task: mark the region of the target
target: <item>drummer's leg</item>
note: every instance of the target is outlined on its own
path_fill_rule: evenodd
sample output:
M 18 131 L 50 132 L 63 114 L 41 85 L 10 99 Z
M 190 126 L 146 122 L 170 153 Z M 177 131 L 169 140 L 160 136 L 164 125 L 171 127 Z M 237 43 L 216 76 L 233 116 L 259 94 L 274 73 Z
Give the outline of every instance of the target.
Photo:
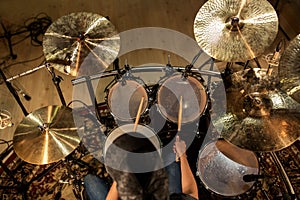
M 180 163 L 175 161 L 175 154 L 171 151 L 165 151 L 164 154 L 164 159 L 165 163 L 167 166 L 165 168 L 168 176 L 169 188 L 169 192 L 170 194 L 177 193 L 182 193 L 181 174 Z M 166 164 L 170 164 L 168 165 Z
M 104 180 L 99 178 L 98 176 L 90 174 L 89 174 L 85 176 L 84 181 L 84 186 L 88 200 L 105 200 L 109 190 L 109 186 Z
M 169 188 L 169 192 L 170 194 L 177 193 L 182 193 L 182 189 L 181 178 L 180 164 L 178 162 L 174 162 L 172 163 L 166 167 L 166 169 L 168 176 Z

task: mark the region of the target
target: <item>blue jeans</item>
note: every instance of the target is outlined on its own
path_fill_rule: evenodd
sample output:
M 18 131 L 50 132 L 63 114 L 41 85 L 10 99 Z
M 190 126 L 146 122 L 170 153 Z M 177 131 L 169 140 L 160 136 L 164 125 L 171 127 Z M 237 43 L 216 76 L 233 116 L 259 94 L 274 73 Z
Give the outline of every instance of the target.
M 109 190 L 109 186 L 104 180 L 99 178 L 98 176 L 90 174 L 87 174 L 84 179 L 84 186 L 88 200 L 105 200 Z
M 169 193 L 170 195 L 174 193 L 182 193 L 181 173 L 180 162 L 175 161 L 165 167 L 168 176 L 169 188 Z M 171 154 L 173 155 L 168 155 L 168 159 L 172 159 L 175 160 L 175 154 Z M 174 155 L 174 159 L 173 157 Z

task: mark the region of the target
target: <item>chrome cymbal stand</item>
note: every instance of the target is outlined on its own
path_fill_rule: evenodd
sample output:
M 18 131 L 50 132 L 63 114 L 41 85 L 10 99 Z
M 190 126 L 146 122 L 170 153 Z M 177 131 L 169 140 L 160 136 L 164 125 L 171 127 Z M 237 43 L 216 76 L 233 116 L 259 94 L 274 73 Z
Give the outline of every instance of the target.
M 289 197 L 288 200 L 297 200 L 297 197 L 294 190 L 292 185 L 287 174 L 286 173 L 283 166 L 282 165 L 278 157 L 275 152 L 270 152 L 271 155 L 274 160 L 275 163 L 277 167 L 279 173 L 288 191 L 290 199 Z

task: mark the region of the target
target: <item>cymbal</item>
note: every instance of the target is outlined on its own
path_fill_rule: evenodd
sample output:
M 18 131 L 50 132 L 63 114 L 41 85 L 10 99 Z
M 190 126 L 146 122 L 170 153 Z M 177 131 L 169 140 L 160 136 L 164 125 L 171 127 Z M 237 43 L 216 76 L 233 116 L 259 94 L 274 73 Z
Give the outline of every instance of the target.
M 291 41 L 288 46 L 284 51 L 279 62 L 278 73 L 280 80 L 282 88 L 289 95 L 298 102 L 300 103 L 300 34 L 293 39 Z
M 231 143 L 236 145 L 242 148 L 247 149 L 253 151 L 277 151 L 289 146 L 297 140 L 300 136 L 300 112 L 291 110 L 272 110 L 269 116 L 265 116 L 257 118 L 253 117 L 239 118 L 235 115 L 228 113 L 215 124 L 221 123 L 223 125 L 223 129 L 221 135 L 225 139 Z
M 107 19 L 98 14 L 83 12 L 76 12 L 78 13 L 73 13 L 63 16 L 50 25 L 43 37 L 43 51 L 47 62 L 53 65 L 54 68 L 63 73 L 71 76 L 84 75 L 90 75 L 100 71 L 103 71 L 114 61 L 118 54 L 120 47 L 120 38 L 113 24 Z
M 237 96 L 239 100 L 232 101 L 227 96 L 228 111 L 220 117 L 213 120 L 213 124 L 220 132 L 221 137 L 238 146 L 253 151 L 277 151 L 290 145 L 300 137 L 300 105 L 282 91 L 280 89 L 266 93 L 257 93 L 259 92 L 245 94 L 242 98 L 234 93 L 230 97 Z M 236 110 L 231 108 L 237 105 Z
M 52 163 L 64 158 L 74 150 L 79 145 L 80 141 L 75 124 L 71 108 L 63 106 L 49 106 L 43 107 L 34 111 L 25 117 L 16 128 L 13 139 L 13 146 L 16 153 L 21 159 L 29 163 L 36 164 L 47 164 Z
M 246 61 L 254 58 L 262 54 L 265 50 L 274 40 L 278 31 L 278 18 L 275 10 L 269 2 L 265 0 L 258 1 L 248 0 L 208 0 L 199 10 L 194 21 L 194 35 L 199 46 L 210 56 L 218 60 L 230 62 Z

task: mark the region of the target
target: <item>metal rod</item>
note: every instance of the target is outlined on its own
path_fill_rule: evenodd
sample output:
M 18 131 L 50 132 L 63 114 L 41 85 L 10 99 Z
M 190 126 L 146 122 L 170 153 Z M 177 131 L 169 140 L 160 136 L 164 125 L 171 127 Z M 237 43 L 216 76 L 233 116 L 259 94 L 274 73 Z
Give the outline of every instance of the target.
M 54 71 L 54 69 L 52 66 L 50 69 L 49 65 L 50 66 L 48 63 L 45 65 L 48 71 L 51 75 L 52 76 L 52 80 L 55 86 L 58 93 L 58 94 L 63 106 L 66 106 L 67 105 L 63 95 L 59 84 L 60 84 L 61 80 L 63 80 L 61 76 L 56 75 Z
M 88 77 L 86 77 L 87 82 L 86 80 L 86 82 L 90 96 L 90 98 L 94 108 L 95 108 L 96 112 L 98 112 L 98 109 L 96 109 L 97 105 L 96 107 L 97 103 L 98 105 L 95 95 L 91 81 L 92 80 Z M 96 113 L 99 114 L 100 114 L 101 113 Z M 99 116 L 101 115 L 97 115 Z
M 7 79 L 8 82 L 9 80 L 9 82 L 13 80 L 21 77 L 32 73 L 38 70 L 47 66 L 47 64 L 46 64 L 39 66 L 30 70 L 24 72 L 20 74 L 19 74 Z
M 165 66 L 149 66 L 145 67 L 135 67 L 131 68 L 131 73 L 146 72 L 163 72 L 165 68 Z M 109 71 L 93 75 L 88 76 L 89 78 L 89 80 L 94 80 L 110 76 L 113 76 L 118 74 L 118 71 L 114 70 L 110 70 L 112 71 Z M 210 76 L 219 77 L 221 76 L 220 72 L 211 71 L 207 70 L 200 70 L 196 68 L 192 68 L 191 71 L 195 73 L 201 73 L 201 75 L 205 75 Z M 84 83 L 87 81 L 86 77 L 79 77 L 79 78 L 72 80 L 72 84 L 75 85 L 79 84 Z M 185 67 L 178 67 L 175 66 L 171 67 L 175 70 L 176 70 L 179 72 L 181 72 L 185 70 Z
M 12 86 L 10 82 L 8 82 L 4 73 L 0 67 L 0 73 L 7 87 L 12 94 L 19 105 L 25 116 L 27 116 L 29 114 L 26 109 L 24 105 L 22 103 L 16 91 Z
M 270 153 L 274 160 L 276 165 L 277 165 L 278 171 L 280 174 L 286 186 L 288 191 L 291 198 L 291 200 L 296 200 L 297 198 L 295 194 L 295 192 L 291 183 L 288 176 L 285 171 L 278 157 L 275 152 L 270 152 Z

